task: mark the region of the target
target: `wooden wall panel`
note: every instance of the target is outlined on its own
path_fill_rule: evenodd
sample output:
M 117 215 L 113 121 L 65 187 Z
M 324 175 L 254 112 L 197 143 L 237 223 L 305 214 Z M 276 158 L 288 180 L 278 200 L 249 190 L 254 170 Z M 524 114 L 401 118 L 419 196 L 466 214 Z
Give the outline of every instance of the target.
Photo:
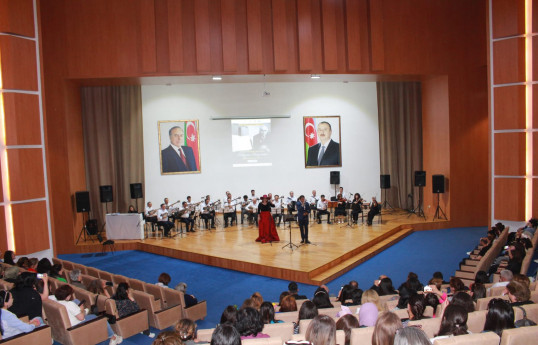
M 494 181 L 494 192 L 495 196 L 494 205 L 494 211 L 495 219 L 499 219 L 513 221 L 520 221 L 525 219 L 525 178 L 496 178 Z
M 536 217 L 536 214 L 538 214 L 538 193 L 535 191 L 538 191 L 538 178 L 534 178 L 532 179 L 533 183 L 533 192 L 534 190 L 532 201 L 532 213 L 533 217 Z
M 538 32 L 538 0 L 532 0 L 532 32 L 534 33 Z
M 272 13 L 273 35 L 274 57 L 275 72 L 284 72 L 288 70 L 288 52 L 289 48 L 288 41 L 288 25 L 286 9 L 286 0 L 272 0 Z
M 525 133 L 495 133 L 494 138 L 495 145 L 494 146 L 495 162 L 494 171 L 495 175 L 521 176 L 525 176 L 525 147 L 526 149 Z
M 538 81 L 538 63 L 535 61 L 538 61 L 538 59 L 535 57 L 538 57 L 538 38 L 537 36 L 533 36 L 532 40 L 532 44 L 533 64 L 533 69 L 532 80 L 534 81 Z
M 526 121 L 525 86 L 521 85 L 517 85 L 515 86 L 510 86 L 498 87 L 494 89 L 494 129 L 498 130 L 507 129 L 525 129 Z
M 39 95 L 15 93 L 4 93 L 5 120 L 6 132 L 6 145 L 41 145 L 41 134 L 39 110 Z
M 361 50 L 361 32 L 360 25 L 362 17 L 360 12 L 361 8 L 361 2 L 354 0 L 346 0 L 345 4 L 346 6 L 346 35 L 347 67 L 349 71 L 359 71 L 362 69 L 361 60 L 362 55 Z
M 321 0 L 322 8 L 322 21 L 323 43 L 324 71 L 336 71 L 338 68 L 338 49 L 336 31 L 336 2 L 333 0 Z
M 0 60 L 1 75 L 4 89 L 12 89 L 37 91 L 37 78 L 36 49 L 34 41 L 12 36 L 0 36 Z
M 211 68 L 211 56 L 210 33 L 209 4 L 209 0 L 198 0 L 194 2 L 195 6 L 195 24 L 196 46 L 196 52 L 197 72 L 209 72 Z
M 260 0 L 247 0 L 247 6 L 248 50 L 249 71 L 254 72 L 258 72 L 262 71 L 263 65 L 262 31 L 261 14 L 261 7 Z
M 182 5 L 182 1 L 169 0 L 167 1 L 168 31 L 169 57 L 169 64 L 170 72 L 182 72 L 184 69 L 184 62 L 183 53 L 184 49 L 183 44 L 183 28 Z
M 534 128 L 538 128 L 538 85 L 533 85 L 532 87 L 533 107 L 532 111 L 533 121 L 533 126 Z
M 493 60 L 494 76 L 493 83 L 496 85 L 501 84 L 521 82 L 525 82 L 525 42 L 524 38 L 515 38 L 493 42 Z
M 498 38 L 512 36 L 521 35 L 525 33 L 525 0 L 492 0 L 492 33 L 494 38 Z
M 15 238 L 16 252 L 19 255 L 29 254 L 49 249 L 49 245 L 48 222 L 47 218 L 46 205 L 45 201 L 39 201 L 12 205 L 13 225 Z
M 384 45 L 385 41 L 384 34 L 384 20 L 383 16 L 384 6 L 384 0 L 378 0 L 376 1 L 370 1 L 370 19 L 371 26 L 370 31 L 371 53 L 371 70 L 375 72 L 378 71 L 383 71 L 385 68 L 385 52 Z
M 5 219 L 5 208 L 4 206 L 0 206 L 0 246 L 3 250 L 2 255 L 3 257 L 3 252 L 8 249 L 7 237 Z
M 33 2 L 32 0 L 0 0 L 0 32 L 15 34 L 33 38 L 35 35 L 34 21 Z
M 222 36 L 221 9 L 219 0 L 211 0 L 209 8 L 209 18 L 210 40 L 209 42 L 210 46 L 210 71 L 214 73 L 221 73 L 223 70 L 223 59 Z
M 156 40 L 155 15 L 155 5 L 154 0 L 141 0 L 139 4 L 140 4 L 139 14 L 140 18 L 140 36 L 141 40 L 140 49 L 141 53 L 140 54 L 142 65 L 141 71 L 144 73 L 153 73 L 157 71 Z
M 532 175 L 534 176 L 538 176 L 538 132 L 533 132 L 533 158 L 533 168 Z M 534 189 L 534 194 L 538 194 L 538 189 Z
M 43 161 L 41 149 L 8 149 L 7 154 L 8 158 L 11 199 L 13 201 L 41 198 L 45 197 Z
M 232 72 L 237 71 L 237 49 L 236 8 L 237 4 L 236 0 L 221 0 L 221 14 L 222 36 L 223 71 L 228 72 Z
M 298 33 L 299 63 L 299 70 L 305 72 L 312 71 L 314 64 L 313 48 L 312 25 L 312 15 L 311 0 L 297 0 L 297 11 Z
M 3 185 L 4 184 L 0 183 L 0 202 L 3 202 L 4 201 L 3 194 Z M 0 212 L 0 220 L 3 219 L 3 213 Z M 1 173 L 2 173 L 1 164 L 0 166 L 0 176 L 2 176 Z M 1 94 L 0 96 L 1 98 Z

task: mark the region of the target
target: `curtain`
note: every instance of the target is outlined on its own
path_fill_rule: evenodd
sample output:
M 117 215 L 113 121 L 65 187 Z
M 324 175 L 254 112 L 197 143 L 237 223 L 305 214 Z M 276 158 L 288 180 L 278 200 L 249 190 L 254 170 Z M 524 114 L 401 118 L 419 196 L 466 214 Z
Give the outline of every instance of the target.
M 391 188 L 382 192 L 382 196 L 386 196 L 386 200 L 395 208 L 413 209 L 419 200 L 418 189 L 414 189 L 414 172 L 422 169 L 422 123 L 421 100 L 421 86 L 419 82 L 377 82 L 377 88 L 379 123 L 380 155 L 381 174 L 389 174 L 391 181 Z
M 107 86 L 105 87 L 82 87 L 81 92 L 82 116 L 83 125 L 87 188 L 90 194 L 91 217 L 97 219 L 100 225 L 104 224 L 106 211 L 111 212 L 127 212 L 129 204 L 144 209 L 143 199 L 138 201 L 142 205 L 136 205 L 136 201 L 130 198 L 130 183 L 144 183 L 144 168 L 142 118 L 141 86 Z M 113 202 L 106 204 L 100 202 L 100 186 L 111 185 L 113 192 Z

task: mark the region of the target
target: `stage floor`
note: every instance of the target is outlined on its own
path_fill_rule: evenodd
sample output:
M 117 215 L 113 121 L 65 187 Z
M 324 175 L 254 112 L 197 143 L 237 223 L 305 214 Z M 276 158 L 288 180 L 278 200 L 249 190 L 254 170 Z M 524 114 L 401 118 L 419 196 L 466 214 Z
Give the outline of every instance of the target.
M 429 222 L 414 215 L 409 216 L 404 210 L 384 211 L 381 224 L 375 217 L 373 226 L 368 226 L 359 219 L 359 224 L 352 227 L 341 224 L 311 223 L 309 233 L 310 244 L 291 249 L 286 245 L 290 239 L 290 229 L 288 225 L 276 227 L 281 241 L 263 244 L 254 241 L 258 236 L 258 230 L 256 226 L 241 225 L 223 228 L 222 224 L 215 230 L 198 229 L 195 233 L 189 233 L 171 238 L 150 238 L 139 241 L 116 241 L 116 245 L 136 243 L 134 249 L 219 267 L 311 284 L 320 284 L 331 280 L 344 273 L 418 229 L 419 230 L 439 228 L 439 221 Z M 292 222 L 291 231 L 291 242 L 300 246 L 300 235 L 298 225 Z

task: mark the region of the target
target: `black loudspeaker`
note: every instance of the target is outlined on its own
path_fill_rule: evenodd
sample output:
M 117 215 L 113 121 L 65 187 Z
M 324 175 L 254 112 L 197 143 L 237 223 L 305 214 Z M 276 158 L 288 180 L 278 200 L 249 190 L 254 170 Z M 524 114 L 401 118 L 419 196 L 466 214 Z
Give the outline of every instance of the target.
M 132 183 L 134 184 L 130 184 L 130 189 L 131 199 L 136 199 L 143 198 L 142 185 L 141 183 Z
M 108 185 L 104 186 L 100 186 L 100 202 L 103 203 L 112 202 L 113 200 L 112 187 L 111 185 Z
M 90 203 L 89 192 L 87 191 L 83 191 L 81 192 L 76 192 L 75 195 L 76 206 L 77 212 L 81 213 L 86 212 L 90 212 Z
M 390 175 L 380 175 L 380 188 L 383 189 L 390 189 L 391 187 L 390 179 Z
M 445 191 L 445 180 L 444 175 L 432 175 L 432 187 L 433 193 L 444 193 Z
M 340 184 L 340 171 L 331 171 L 330 174 L 330 184 Z
M 97 219 L 89 219 L 86 223 L 87 233 L 90 235 L 96 235 L 98 232 L 98 228 Z
M 426 186 L 426 172 L 424 171 L 415 171 L 414 182 L 414 186 L 417 187 L 422 187 Z

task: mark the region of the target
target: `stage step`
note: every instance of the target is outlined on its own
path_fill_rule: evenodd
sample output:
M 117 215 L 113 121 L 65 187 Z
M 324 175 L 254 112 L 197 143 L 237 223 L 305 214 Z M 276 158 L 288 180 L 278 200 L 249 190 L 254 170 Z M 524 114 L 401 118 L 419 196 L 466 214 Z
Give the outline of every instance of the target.
M 311 278 L 312 284 L 318 284 L 316 285 L 324 284 L 349 271 L 370 258 L 387 248 L 398 242 L 413 232 L 413 227 L 407 227 L 402 229 L 383 240 L 362 251 L 356 255 L 321 273 Z

